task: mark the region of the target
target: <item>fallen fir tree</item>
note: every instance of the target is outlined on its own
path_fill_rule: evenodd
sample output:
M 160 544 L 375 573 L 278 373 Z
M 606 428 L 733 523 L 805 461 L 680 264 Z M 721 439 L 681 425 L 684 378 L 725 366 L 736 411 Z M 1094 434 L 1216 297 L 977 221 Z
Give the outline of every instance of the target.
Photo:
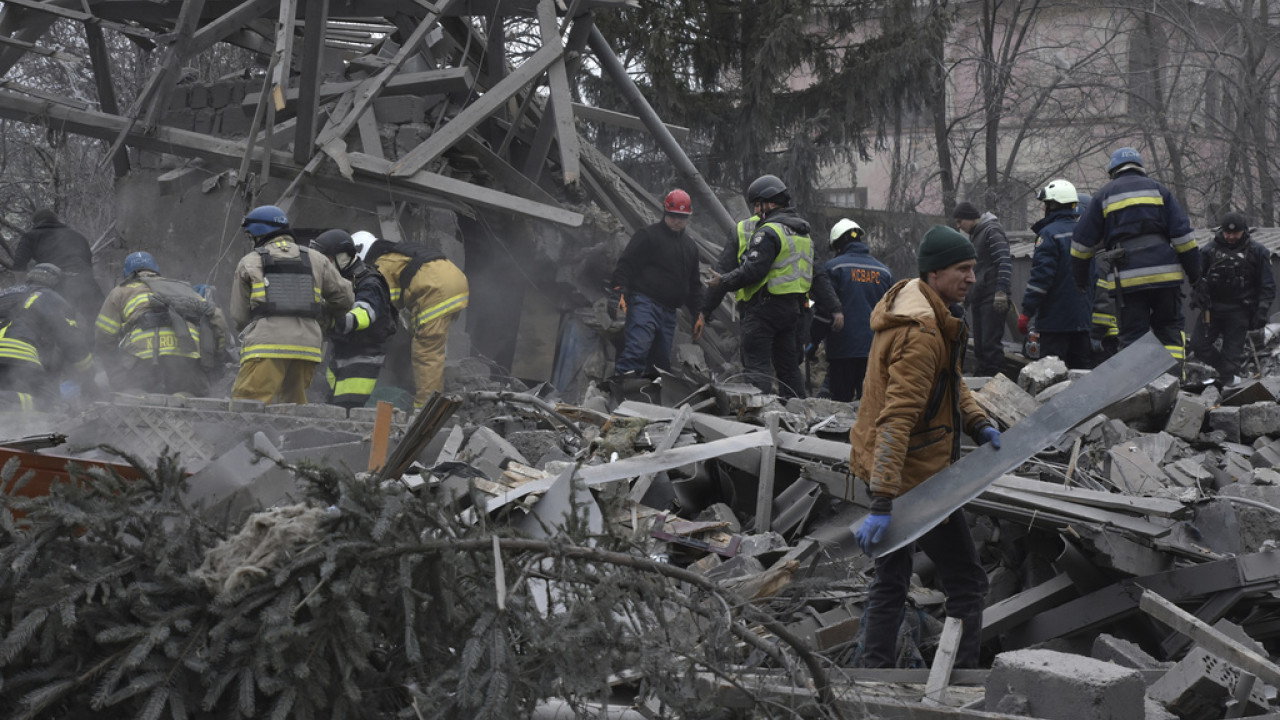
M 125 456 L 142 477 L 130 482 L 106 471 L 73 469 L 75 483 L 55 485 L 48 496 L 28 498 L 12 494 L 25 483 L 13 461 L 0 474 L 5 492 L 0 498 L 0 715 L 7 718 L 525 718 L 545 698 L 563 698 L 588 717 L 588 705 L 608 701 L 620 675 L 636 679 L 631 693 L 666 718 L 838 717 L 821 663 L 767 613 L 693 572 L 649 559 L 619 531 L 590 537 L 576 519 L 554 541 L 519 538 L 485 518 L 467 525 L 454 509 L 393 482 L 379 486 L 332 467 L 294 467 L 305 501 L 253 515 L 240 524 L 217 526 L 183 501 L 185 477 L 176 457 L 165 456 L 153 469 Z M 750 710 L 727 711 L 693 687 L 695 672 L 729 678 L 747 665 L 788 669 L 813 689 L 811 702 L 781 707 L 762 699 Z

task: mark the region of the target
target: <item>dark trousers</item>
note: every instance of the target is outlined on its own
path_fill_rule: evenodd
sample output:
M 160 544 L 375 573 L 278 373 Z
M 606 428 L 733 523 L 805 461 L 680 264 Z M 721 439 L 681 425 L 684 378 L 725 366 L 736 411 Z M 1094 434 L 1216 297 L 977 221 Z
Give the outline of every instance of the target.
M 797 348 L 797 327 L 801 317 L 800 304 L 795 297 L 772 296 L 762 289 L 763 297 L 758 296 L 748 303 L 742 311 L 741 327 L 742 335 L 740 346 L 746 381 L 766 393 L 772 393 L 775 373 L 778 381 L 778 394 L 784 398 L 807 396 L 800 368 L 800 355 Z
M 333 357 L 326 374 L 331 394 L 329 403 L 347 408 L 364 407 L 373 391 L 385 361 L 385 354 L 359 355 L 349 357 Z
M 1092 348 L 1088 331 L 1064 332 L 1055 332 L 1041 331 L 1039 336 L 1040 344 L 1040 357 L 1046 357 L 1052 355 L 1061 358 L 1069 369 L 1087 369 L 1093 367 L 1092 358 Z
M 935 564 L 940 582 L 947 597 L 945 607 L 947 617 L 961 618 L 963 625 L 955 665 L 962 668 L 978 667 L 980 660 L 982 614 L 989 583 L 978 557 L 963 511 L 957 509 L 946 520 L 919 539 L 916 544 Z M 897 660 L 897 642 L 913 569 L 911 545 L 878 558 L 875 562 L 875 576 L 870 586 L 862 623 L 865 628 L 863 666 L 871 668 L 893 668 Z
M 993 376 L 1003 371 L 1005 362 L 1003 344 L 1007 311 L 999 312 L 994 309 L 992 301 L 988 300 L 970 307 L 970 313 L 974 353 L 977 363 L 976 374 L 980 376 Z
M 1239 371 L 1246 359 L 1247 336 L 1252 311 L 1246 308 L 1196 312 L 1196 321 L 1189 348 L 1196 358 L 1214 367 L 1224 382 L 1229 382 Z M 1213 344 L 1220 337 L 1221 341 L 1221 351 Z
M 842 402 L 848 402 L 861 397 L 861 391 L 867 367 L 867 357 L 859 358 L 832 358 L 828 360 L 828 371 L 829 387 L 831 399 Z
M 1117 317 L 1119 333 L 1119 348 L 1124 349 L 1151 330 L 1180 362 L 1183 358 L 1183 318 L 1181 310 L 1181 291 L 1178 286 L 1137 290 L 1125 289 L 1117 302 Z
M 128 391 L 175 394 L 181 393 L 200 398 L 208 394 L 210 382 L 198 359 L 176 356 L 163 356 L 157 361 L 125 354 L 115 363 L 108 365 L 107 374 L 112 390 L 119 392 Z
M 640 372 L 657 368 L 668 372 L 671 368 L 670 359 L 676 323 L 676 311 L 666 309 L 644 294 L 632 292 L 627 295 L 627 314 L 623 333 L 624 347 L 615 364 L 615 373 Z

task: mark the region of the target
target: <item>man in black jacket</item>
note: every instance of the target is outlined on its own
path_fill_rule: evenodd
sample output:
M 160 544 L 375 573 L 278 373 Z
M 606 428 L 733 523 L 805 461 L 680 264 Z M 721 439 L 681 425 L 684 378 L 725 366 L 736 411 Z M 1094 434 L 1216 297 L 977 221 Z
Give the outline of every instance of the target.
M 971 202 L 960 202 L 952 213 L 957 227 L 968 234 L 977 254 L 976 281 L 965 301 L 971 319 L 974 353 L 977 363 L 976 373 L 981 376 L 994 376 L 1004 369 L 1003 339 L 1011 289 L 1012 267 L 1007 238 L 998 218 L 991 212 L 981 213 Z
M 842 306 L 825 273 L 813 273 L 814 263 L 824 259 L 815 255 L 809 223 L 790 205 L 790 196 L 784 183 L 775 175 L 763 175 L 747 188 L 746 199 L 758 221 L 745 245 L 738 245 L 737 266 L 723 275 L 713 273 L 703 305 L 703 316 L 710 315 L 726 292 L 738 291 L 742 328 L 741 355 L 747 381 L 766 393 L 773 392 L 775 374 L 779 384 L 778 393 L 784 397 L 805 397 L 807 393 L 800 370 L 801 349 L 796 339 L 811 289 L 817 301 L 819 314 L 832 319 L 835 332 L 844 327 Z
M 700 286 L 697 248 L 686 236 L 684 231 L 692 211 L 690 197 L 684 190 L 674 189 L 665 198 L 663 219 L 636 232 L 618 261 L 613 278 L 613 286 L 620 289 L 619 311 L 625 313 L 624 346 L 615 363 L 615 373 L 620 376 L 654 373 L 656 369 L 669 370 L 678 307 L 685 306 L 693 318 L 698 318 Z M 695 326 L 695 340 L 701 329 L 700 323 Z
M 53 210 L 46 208 L 35 211 L 32 217 L 32 228 L 23 234 L 14 253 L 14 270 L 25 271 L 32 263 L 49 263 L 60 268 L 64 277 L 61 293 L 79 314 L 79 325 L 87 334 L 92 332 L 93 323 L 105 297 L 93 274 L 92 254 L 89 242 L 82 234 L 62 223 Z
M 1224 384 L 1230 384 L 1244 362 L 1248 332 L 1260 329 L 1267 323 L 1276 292 L 1268 250 L 1250 237 L 1248 222 L 1240 212 L 1228 212 L 1223 217 L 1217 234 L 1201 254 L 1203 271 L 1192 297 L 1192 307 L 1198 311 L 1191 341 L 1191 352 L 1200 360 L 1214 367 Z M 1222 341 L 1220 350 L 1214 345 L 1219 336 Z

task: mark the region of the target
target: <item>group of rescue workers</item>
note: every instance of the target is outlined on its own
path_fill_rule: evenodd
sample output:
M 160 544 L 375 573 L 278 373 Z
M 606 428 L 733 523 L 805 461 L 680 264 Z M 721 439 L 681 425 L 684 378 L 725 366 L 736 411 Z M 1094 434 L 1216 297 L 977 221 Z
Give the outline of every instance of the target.
M 241 226 L 254 245 L 234 269 L 229 312 L 240 342 L 239 367 L 229 395 L 269 403 L 304 403 L 316 369 L 324 360 L 324 340 L 329 339 L 328 402 L 349 408 L 367 404 L 386 360 L 388 342 L 402 322 L 410 329 L 415 407 L 421 407 L 433 393 L 442 389 L 446 343 L 451 323 L 468 303 L 467 277 L 443 255 L 416 244 L 380 240 L 370 233 L 330 229 L 319 234 L 306 246 L 297 243 L 285 212 L 276 206 L 259 206 L 245 215 Z M 230 363 L 229 326 L 209 287 L 164 277 L 153 255 L 142 250 L 126 256 L 119 282 L 104 298 L 93 276 L 91 247 L 84 236 L 60 222 L 51 210 L 39 210 L 14 252 L 14 269 L 28 269 L 23 284 L 0 291 L 0 408 L 34 410 L 99 389 L 94 354 L 111 390 L 206 395 Z
M 697 251 L 683 235 L 692 207 L 688 193 L 674 189 L 665 198 L 663 220 L 636 233 L 622 255 L 613 278 L 618 314 L 624 314 L 623 347 L 615 367 L 619 378 L 668 370 L 678 307 L 689 308 L 695 342 L 726 293 L 734 292 L 740 318 L 741 360 L 746 380 L 765 392 L 803 398 L 808 389 L 801 372 L 803 328 L 810 297 L 816 306 L 807 340 L 810 351 L 824 337 L 828 360 L 827 391 L 836 400 L 861 399 L 851 435 L 850 471 L 867 484 L 871 496 L 867 518 L 851 527 L 858 545 L 876 560 L 863 618 L 859 660 L 866 667 L 892 667 L 901 660 L 898 639 L 917 547 L 931 558 L 947 596 L 945 613 L 962 621 L 956 667 L 976 667 L 980 663 L 982 615 L 988 583 L 961 509 L 902 549 L 877 553 L 890 525 L 894 500 L 960 458 L 961 432 L 999 452 L 1001 433 L 971 395 L 962 377 L 971 324 L 977 375 L 993 375 L 1004 370 L 1003 336 L 1014 301 L 1009 243 L 996 215 L 961 201 L 952 212 L 954 227 L 937 225 L 926 231 L 916 252 L 918 277 L 894 282 L 889 269 L 870 255 L 863 229 L 853 219 L 840 219 L 830 231 L 831 260 L 816 256 L 809 223 L 798 214 L 781 179 L 768 174 L 751 182 L 745 194 L 752 216 L 738 223 L 704 285 L 700 282 Z M 1228 384 L 1241 368 L 1245 348 L 1268 321 L 1275 290 L 1268 250 L 1250 238 L 1247 220 L 1238 212 L 1226 212 L 1209 247 L 1199 249 L 1186 214 L 1166 187 L 1147 176 L 1140 154 L 1127 146 L 1112 153 L 1107 169 L 1110 180 L 1090 199 L 1065 179 L 1054 179 L 1037 192 L 1045 215 L 1031 227 L 1037 236 L 1030 277 L 1016 322 L 1020 334 L 1039 332 L 1040 356 L 1057 355 L 1071 368 L 1087 368 L 1152 331 L 1180 364 L 1184 359 L 1182 283 L 1189 280 L 1196 321 L 1189 348 Z

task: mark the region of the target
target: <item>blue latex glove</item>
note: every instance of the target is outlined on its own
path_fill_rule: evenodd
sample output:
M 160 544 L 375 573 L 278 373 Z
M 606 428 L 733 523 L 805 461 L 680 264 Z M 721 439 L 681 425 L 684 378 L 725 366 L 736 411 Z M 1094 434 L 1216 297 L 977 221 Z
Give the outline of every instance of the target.
M 993 427 L 988 426 L 979 431 L 979 437 L 984 444 L 989 442 L 995 450 L 1001 449 L 1001 433 Z
M 61 397 L 65 400 L 74 400 L 80 397 L 81 391 L 80 385 L 77 382 L 68 380 L 61 383 L 59 389 Z
M 882 539 L 890 524 L 891 515 L 872 514 L 868 516 L 863 524 L 855 533 L 855 538 L 859 546 L 865 554 L 871 555 L 871 549 Z

